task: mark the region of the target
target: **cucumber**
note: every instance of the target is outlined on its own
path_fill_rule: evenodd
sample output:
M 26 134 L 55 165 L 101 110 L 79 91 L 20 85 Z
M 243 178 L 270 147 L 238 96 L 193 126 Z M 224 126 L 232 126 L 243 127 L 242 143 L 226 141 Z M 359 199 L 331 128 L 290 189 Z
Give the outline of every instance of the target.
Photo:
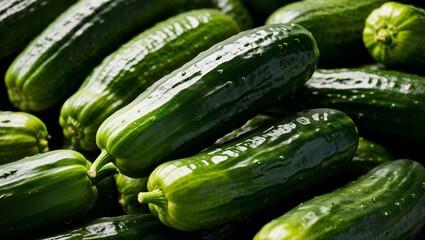
M 182 11 L 197 8 L 216 8 L 240 20 L 248 18 L 244 13 L 243 5 L 237 4 L 240 0 L 175 0 L 171 8 L 169 0 L 82 0 L 75 3 L 58 17 L 21 52 L 12 63 L 6 74 L 5 80 L 10 101 L 17 108 L 23 111 L 29 111 L 38 112 L 48 110 L 55 106 L 62 104 L 65 99 L 74 93 L 93 69 L 107 56 L 120 46 L 145 29 L 162 20 Z
M 412 141 L 417 141 L 423 143 L 425 138 L 425 128 L 422 126 L 425 121 L 425 77 L 414 74 L 393 70 L 362 68 L 342 68 L 338 69 L 317 69 L 309 80 L 302 89 L 295 94 L 294 102 L 304 106 L 305 108 L 318 107 L 328 107 L 337 109 L 343 111 L 353 118 L 359 128 L 390 134 L 393 136 L 399 136 Z
M 7 0 L 1 0 L 0 5 L 0 60 L 8 58 L 13 58 L 28 45 L 31 40 L 44 30 L 52 21 L 69 7 L 77 1 L 77 0 Z
M 413 239 L 425 224 L 425 168 L 418 162 L 407 159 L 398 159 L 393 161 L 386 162 L 374 168 L 360 178 L 332 192 L 324 194 L 309 200 L 290 210 L 279 217 L 265 224 L 254 237 L 255 240 L 278 239 L 312 239 L 316 240 L 325 239 Z
M 173 239 L 171 234 L 168 229 L 163 226 L 152 214 L 126 214 L 116 216 L 95 218 L 76 224 L 74 224 L 60 231 L 49 234 L 47 233 L 40 237 L 35 238 L 38 240 L 63 240 L 86 239 L 106 239 L 110 240 L 114 239 L 121 240 L 147 239 L 160 240 L 169 240 Z
M 270 115 L 261 113 L 249 120 L 243 125 L 240 127 L 228 133 L 222 137 L 216 140 L 213 145 L 212 144 L 209 148 L 222 144 L 228 141 L 241 135 L 256 129 L 257 128 L 268 122 L 275 120 L 276 118 Z
M 144 31 L 119 48 L 102 61 L 85 80 L 79 90 L 66 100 L 61 109 L 59 122 L 62 127 L 64 136 L 69 139 L 75 149 L 81 149 L 85 151 L 93 151 L 98 150 L 96 143 L 96 132 L 103 121 L 114 112 L 129 103 L 155 81 L 193 58 L 200 52 L 209 48 L 214 44 L 227 38 L 239 32 L 240 28 L 234 19 L 215 9 L 197 9 L 178 14 L 158 23 L 154 26 Z
M 232 221 L 260 211 L 278 202 L 301 193 L 319 182 L 332 176 L 348 166 L 356 151 L 359 137 L 356 127 L 352 120 L 344 113 L 333 109 L 311 109 L 295 113 L 267 124 L 210 150 L 199 153 L 190 157 L 167 161 L 155 168 L 153 172 L 149 175 L 147 187 L 149 191 L 139 193 L 138 200 L 142 204 L 149 204 L 150 211 L 169 227 L 184 231 L 189 231 L 205 228 Z
M 282 97 L 291 94 L 304 85 L 314 71 L 318 61 L 318 51 L 316 43 L 310 32 L 297 24 L 276 24 L 245 30 L 214 45 L 172 72 L 158 80 L 131 102 L 111 115 L 102 123 L 97 132 L 96 142 L 101 151 L 100 155 L 95 160 L 88 174 L 92 176 L 108 162 L 115 164 L 121 173 L 130 177 L 146 177 L 156 166 L 165 161 L 184 156 L 188 156 L 204 149 L 220 137 L 240 126 Z
M 368 62 L 371 58 L 364 46 L 362 39 L 362 34 L 365 24 L 365 20 L 371 11 L 383 4 L 385 0 L 303 0 L 287 4 L 274 11 L 267 19 L 265 24 L 280 23 L 286 23 L 290 22 L 299 24 L 311 31 L 317 42 L 320 52 L 320 67 L 328 67 L 356 65 L 359 62 Z
M 3 164 L 18 160 L 24 157 L 46 152 L 49 150 L 49 144 L 50 136 L 46 124 L 38 117 L 30 113 L 15 111 L 0 111 L 0 164 Z
M 390 67 L 411 66 L 416 66 L 423 67 L 425 64 L 425 9 L 413 6 L 413 5 L 391 1 L 383 4 L 368 15 L 363 32 L 362 38 L 365 46 L 370 54 L 375 60 L 384 64 Z
M 60 149 L 46 152 L 23 158 L 13 162 L 1 165 L 0 174 L 0 233 L 2 238 L 11 239 L 15 237 L 26 235 L 31 237 L 31 234 L 44 229 L 48 229 L 58 224 L 81 217 L 92 208 L 97 198 L 97 189 L 94 184 L 110 173 L 98 175 L 98 178 L 93 180 L 87 176 L 87 170 L 91 163 L 80 153 L 73 150 Z
M 118 202 L 122 209 L 125 214 L 136 214 L 149 213 L 149 208 L 145 205 L 141 207 L 137 199 L 137 194 L 142 191 L 147 191 L 147 183 L 148 177 L 136 178 L 131 178 L 120 173 L 116 175 L 115 174 L 116 189 L 117 187 L 119 200 Z
M 352 165 L 349 170 L 359 175 L 359 176 L 365 174 L 373 168 L 385 162 L 395 160 L 395 156 L 384 146 L 380 144 L 373 140 L 364 138 L 365 137 L 359 137 L 359 144 L 355 155 L 352 160 Z

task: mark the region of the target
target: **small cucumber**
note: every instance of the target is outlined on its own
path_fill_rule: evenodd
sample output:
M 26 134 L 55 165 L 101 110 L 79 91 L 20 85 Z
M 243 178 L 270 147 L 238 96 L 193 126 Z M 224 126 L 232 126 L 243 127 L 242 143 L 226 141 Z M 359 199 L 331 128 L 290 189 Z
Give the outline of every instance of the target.
M 48 229 L 56 225 L 82 216 L 92 208 L 97 198 L 97 189 L 94 184 L 109 174 L 100 174 L 97 179 L 92 179 L 87 176 L 87 171 L 91 163 L 83 155 L 78 152 L 71 150 L 60 149 L 46 152 L 23 158 L 13 162 L 1 165 L 0 172 L 0 233 L 2 238 L 11 239 L 14 237 L 26 235 L 28 236 L 40 230 Z
M 65 99 L 74 93 L 93 69 L 107 56 L 120 46 L 145 29 L 162 20 L 186 10 L 201 8 L 215 8 L 242 22 L 246 23 L 247 13 L 239 0 L 174 0 L 170 6 L 170 0 L 79 0 L 60 15 L 19 54 L 9 67 L 5 78 L 9 99 L 14 106 L 23 111 L 41 112 L 62 104 Z
M 75 149 L 81 149 L 85 151 L 93 151 L 98 150 L 96 143 L 96 132 L 103 121 L 110 115 L 130 102 L 154 82 L 193 58 L 200 52 L 209 48 L 214 44 L 227 38 L 239 32 L 240 28 L 235 20 L 216 9 L 197 9 L 178 14 L 154 25 L 133 38 L 103 60 L 85 80 L 80 88 L 62 104 L 59 122 L 63 129 L 64 136 L 70 140 Z
M 348 166 L 356 151 L 359 138 L 356 127 L 352 120 L 345 113 L 331 109 L 311 109 L 305 111 L 294 113 L 285 117 L 264 125 L 252 131 L 231 140 L 215 148 L 201 152 L 190 157 L 168 161 L 160 165 L 149 175 L 147 187 L 149 191 L 139 193 L 138 199 L 141 204 L 149 204 L 150 211 L 166 225 L 179 230 L 188 231 L 206 228 L 232 221 L 260 211 L 280 201 L 301 193 L 315 184 L 332 176 Z
M 378 8 L 371 12 L 367 18 L 362 37 L 365 46 L 371 55 L 375 60 L 384 64 L 390 67 L 403 66 L 425 66 L 425 9 L 413 6 L 413 5 L 391 1 L 383 4 Z
M 43 31 L 52 21 L 69 7 L 78 0 L 1 0 L 0 5 L 0 60 L 8 58 L 13 58 L 29 44 L 31 40 Z
M 213 144 L 215 140 L 242 125 L 248 120 L 270 106 L 279 98 L 291 94 L 304 85 L 314 71 L 318 61 L 318 50 L 315 40 L 309 31 L 297 24 L 275 24 L 246 30 L 217 43 L 177 69 L 157 81 L 130 103 L 112 114 L 102 123 L 97 132 L 96 142 L 101 152 L 89 171 L 89 175 L 95 176 L 97 171 L 106 163 L 113 162 L 122 173 L 130 177 L 146 177 L 156 166 L 165 161 L 196 153 Z
M 120 173 L 115 175 L 115 179 L 116 185 L 118 192 L 119 201 L 118 202 L 122 208 L 123 212 L 126 214 L 137 214 L 148 213 L 149 211 L 148 206 L 140 206 L 140 204 L 137 200 L 137 196 L 139 192 L 143 191 L 147 191 L 147 183 L 148 177 L 136 178 L 131 178 Z
M 47 152 L 49 149 L 49 142 L 50 136 L 46 124 L 38 117 L 30 113 L 14 111 L 0 111 L 0 164 L 8 163 L 22 158 L 40 153 Z
M 425 168 L 418 162 L 407 159 L 399 159 L 382 163 L 358 179 L 332 192 L 318 196 L 303 203 L 264 225 L 255 236 L 253 240 L 298 239 L 308 240 L 359 239 L 386 239 L 390 240 L 407 239 L 413 239 L 425 224 Z
M 362 39 L 362 34 L 365 24 L 365 20 L 372 10 L 380 6 L 385 0 L 302 0 L 287 4 L 276 10 L 267 18 L 266 24 L 281 23 L 286 23 L 290 22 L 299 24 L 311 31 L 317 42 L 320 52 L 320 63 L 321 67 L 326 66 L 355 65 L 353 63 L 369 61 L 371 58 L 364 46 Z

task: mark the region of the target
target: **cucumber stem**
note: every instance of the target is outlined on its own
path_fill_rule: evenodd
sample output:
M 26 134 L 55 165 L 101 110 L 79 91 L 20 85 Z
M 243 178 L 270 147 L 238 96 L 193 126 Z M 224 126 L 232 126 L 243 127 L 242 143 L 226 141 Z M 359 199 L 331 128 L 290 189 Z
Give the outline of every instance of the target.
M 98 173 L 103 166 L 113 161 L 114 159 L 114 157 L 108 152 L 104 149 L 102 149 L 100 154 L 94 161 L 87 173 L 90 178 L 96 178 L 97 173 Z
M 96 185 L 98 182 L 107 177 L 115 174 L 119 173 L 119 172 L 116 166 L 111 162 L 110 162 L 106 164 L 98 170 L 95 177 L 93 178 L 91 178 L 92 186 Z
M 163 191 L 159 188 L 155 188 L 154 190 L 147 192 L 139 192 L 137 198 L 138 202 L 142 204 L 145 203 L 150 203 L 158 206 L 163 212 L 163 213 L 166 212 L 168 201 Z

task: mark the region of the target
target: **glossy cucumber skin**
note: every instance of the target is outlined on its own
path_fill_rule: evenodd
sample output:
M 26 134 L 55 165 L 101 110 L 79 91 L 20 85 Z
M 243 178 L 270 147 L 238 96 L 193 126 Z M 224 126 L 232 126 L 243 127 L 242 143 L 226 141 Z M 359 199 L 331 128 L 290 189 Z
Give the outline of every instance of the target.
M 364 44 L 371 56 L 377 61 L 391 67 L 400 66 L 425 66 L 425 9 L 393 1 L 389 1 L 384 4 L 370 13 L 366 20 L 364 29 L 362 35 Z
M 94 204 L 97 198 L 97 191 L 96 187 L 92 185 L 91 179 L 87 176 L 87 172 L 90 162 L 84 158 L 82 154 L 73 150 L 54 150 L 27 157 L 7 164 L 1 165 L 0 176 L 0 234 L 5 238 L 18 236 L 23 234 L 30 235 L 34 232 L 51 227 L 64 222 L 84 215 Z
M 79 90 L 66 100 L 61 108 L 60 123 L 63 129 L 64 136 L 68 138 L 76 149 L 91 151 L 98 150 L 96 143 L 96 132 L 103 121 L 113 113 L 130 102 L 135 98 L 155 81 L 195 57 L 198 53 L 207 49 L 214 44 L 227 38 L 239 32 L 240 28 L 235 20 L 215 9 L 197 9 L 182 13 L 167 19 L 146 30 L 129 41 L 104 59 L 85 80 Z
M 27 44 L 47 27 L 55 18 L 77 1 L 75 0 L 5 0 L 1 0 L 0 5 L 0 59 L 4 59 L 8 57 L 12 58 L 25 48 Z
M 12 63 L 7 72 L 5 78 L 9 99 L 14 106 L 23 111 L 44 111 L 62 103 L 68 97 L 77 90 L 92 69 L 100 63 L 105 57 L 143 30 L 157 22 L 182 11 L 197 8 L 215 7 L 220 9 L 221 6 L 228 7 L 225 3 L 234 2 L 238 0 L 183 0 L 173 1 L 173 7 L 169 6 L 169 0 L 99 0 L 95 1 L 89 0 L 82 0 L 73 5 L 64 12 L 28 45 Z
M 10 111 L 0 111 L 0 165 L 21 159 L 21 158 L 39 153 L 45 152 L 49 150 L 49 135 L 46 124 L 41 119 L 34 115 L 26 112 Z
M 75 225 L 58 233 L 52 234 L 37 238 L 37 240 L 63 240 L 86 239 L 106 239 L 111 240 L 115 239 L 120 240 L 150 239 L 157 240 L 163 239 L 172 240 L 171 235 L 169 235 L 163 225 L 151 214 L 127 214 L 117 216 L 96 218 Z
M 330 109 L 312 109 L 296 113 L 263 126 L 213 149 L 208 150 L 187 158 L 168 161 L 158 166 L 150 175 L 148 181 L 148 192 L 140 192 L 138 199 L 141 204 L 148 203 L 152 213 L 158 217 L 164 224 L 170 227 L 185 231 L 200 229 L 231 221 L 259 211 L 280 201 L 297 194 L 347 167 L 354 155 L 358 144 L 358 135 L 356 127 L 350 118 L 342 112 Z
M 119 196 L 119 203 L 122 208 L 124 213 L 129 214 L 136 214 L 149 213 L 149 208 L 145 205 L 141 206 L 139 202 L 137 201 L 137 197 L 138 193 L 143 191 L 147 191 L 147 183 L 148 177 L 136 178 L 131 178 L 120 173 L 115 176 L 115 181 Z
M 267 18 L 266 24 L 291 22 L 300 24 L 311 31 L 317 42 L 320 52 L 320 65 L 325 66 L 330 66 L 341 63 L 342 60 L 345 65 L 356 59 L 369 59 L 369 55 L 364 46 L 362 39 L 362 32 L 365 25 L 364 21 L 372 10 L 383 4 L 387 0 L 362 0 L 358 1 L 346 0 L 302 0 L 287 4 L 276 10 Z
M 328 240 L 333 239 L 413 239 L 425 224 L 425 168 L 418 162 L 407 159 L 399 159 L 392 161 L 386 162 L 374 168 L 360 178 L 332 192 L 318 196 L 303 203 L 263 226 L 255 236 L 254 240 L 277 239 L 324 239 Z
M 296 94 L 295 101 L 300 103 L 306 107 L 329 107 L 341 110 L 348 114 L 355 121 L 357 126 L 366 129 L 374 130 L 423 142 L 425 138 L 425 128 L 422 126 L 425 121 L 425 77 L 413 74 L 390 70 L 360 68 L 348 68 L 344 69 L 317 69 L 311 78 L 300 91 Z
M 300 26 L 293 24 L 280 24 L 259 27 L 241 32 L 216 44 L 179 68 L 157 81 L 130 103 L 113 114 L 102 123 L 97 132 L 96 141 L 102 152 L 94 162 L 89 174 L 92 175 L 107 162 L 113 162 L 122 173 L 131 177 L 143 177 L 148 175 L 156 166 L 165 161 L 199 152 L 211 144 L 217 139 L 242 124 L 268 107 L 281 97 L 292 93 L 303 86 L 314 70 L 318 61 L 318 50 L 312 34 Z

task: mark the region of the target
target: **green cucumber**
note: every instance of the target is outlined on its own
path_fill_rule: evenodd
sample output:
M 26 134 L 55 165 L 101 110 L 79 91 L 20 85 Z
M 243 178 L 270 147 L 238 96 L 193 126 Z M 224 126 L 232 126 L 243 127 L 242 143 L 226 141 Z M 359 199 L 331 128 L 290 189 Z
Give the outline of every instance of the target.
M 31 40 L 44 30 L 52 21 L 69 7 L 77 1 L 77 0 L 7 0 L 1 0 L 0 5 L 0 60 L 8 58 L 13 58 L 28 45 Z
M 104 59 L 85 80 L 79 90 L 66 100 L 62 106 L 59 120 L 62 127 L 64 136 L 70 140 L 75 149 L 90 151 L 98 150 L 96 143 L 96 132 L 103 121 L 113 113 L 130 102 L 135 98 L 155 81 L 193 58 L 200 52 L 209 48 L 214 44 L 227 38 L 239 32 L 240 28 L 234 19 L 215 9 L 197 9 L 184 12 L 160 22 L 135 37 Z
M 118 202 L 122 209 L 125 214 L 137 214 L 148 213 L 149 211 L 148 206 L 141 206 L 137 200 L 137 194 L 142 191 L 147 191 L 147 183 L 148 177 L 136 178 L 131 178 L 120 173 L 115 176 L 116 185 L 118 192 L 119 198 Z
M 228 141 L 241 135 L 256 129 L 257 128 L 268 122 L 275 120 L 276 118 L 270 115 L 261 113 L 249 120 L 243 125 L 240 127 L 228 133 L 222 137 L 216 140 L 213 145 L 208 148 L 213 147 L 214 147 Z
M 384 4 L 370 13 L 366 20 L 365 26 L 362 34 L 364 44 L 371 56 L 377 61 L 391 67 L 402 66 L 425 66 L 425 9 L 402 3 L 391 1 Z
M 50 136 L 46 124 L 38 117 L 30 113 L 14 111 L 0 111 L 0 164 L 8 163 L 22 158 L 27 156 L 34 155 L 38 153 L 47 152 L 49 149 L 49 142 Z
M 373 140 L 364 138 L 365 137 L 359 137 L 359 144 L 355 155 L 352 160 L 352 165 L 349 170 L 359 175 L 363 175 L 369 171 L 373 168 L 385 162 L 395 160 L 395 156 L 384 146 L 380 144 Z
M 297 112 L 267 124 L 227 142 L 215 148 L 197 154 L 190 157 L 168 161 L 155 168 L 148 178 L 148 192 L 142 192 L 137 196 L 140 203 L 149 205 L 150 211 L 169 227 L 185 231 L 200 229 L 232 221 L 260 211 L 280 201 L 300 193 L 320 182 L 331 177 L 348 166 L 356 151 L 359 137 L 356 126 L 350 118 L 342 112 L 331 109 L 310 109 L 305 111 Z
M 74 224 L 60 231 L 49 234 L 47 233 L 41 237 L 35 238 L 38 240 L 64 240 L 87 239 L 99 239 L 103 240 L 107 239 L 110 240 L 114 239 L 121 240 L 135 240 L 139 239 L 158 240 L 172 240 L 171 234 L 168 229 L 163 226 L 152 214 L 127 214 L 125 215 L 120 215 L 116 216 L 95 218 L 76 224 Z
M 231 131 L 273 104 L 279 98 L 291 94 L 304 85 L 314 71 L 318 61 L 318 51 L 316 43 L 310 32 L 297 24 L 276 24 L 245 30 L 210 47 L 182 66 L 157 81 L 130 103 L 117 111 L 106 119 L 97 130 L 96 142 L 101 152 L 89 171 L 89 175 L 95 176 L 97 171 L 106 163 L 113 162 L 122 173 L 130 177 L 145 177 L 158 165 L 165 161 L 199 152 L 211 144 L 220 137 Z
M 6 74 L 5 80 L 10 101 L 14 106 L 23 111 L 31 111 L 38 112 L 48 110 L 55 106 L 62 104 L 65 99 L 74 93 L 93 69 L 107 56 L 127 41 L 145 29 L 157 22 L 186 10 L 198 8 L 216 8 L 239 20 L 247 18 L 243 10 L 244 5 L 238 4 L 239 0 L 175 0 L 171 6 L 169 0 L 81 0 L 70 7 L 57 18 L 22 51 L 12 63 Z
M 91 163 L 81 153 L 71 150 L 64 150 L 54 150 L 23 158 L 13 162 L 1 165 L 0 174 L 0 235 L 6 239 L 18 236 L 26 235 L 30 235 L 35 232 L 44 229 L 48 229 L 56 225 L 82 216 L 92 208 L 97 198 L 97 190 L 94 184 L 110 173 L 100 174 L 97 179 L 92 179 L 87 176 L 87 171 Z
M 365 24 L 365 20 L 372 10 L 380 6 L 386 0 L 359 0 L 355 1 L 351 0 L 303 0 L 287 4 L 276 10 L 267 18 L 266 24 L 279 23 L 286 23 L 290 22 L 299 24 L 311 31 L 317 42 L 320 52 L 320 66 L 352 65 L 358 61 L 362 62 L 369 61 L 370 57 L 364 46 L 362 39 L 362 34 Z
M 307 108 L 316 107 L 328 107 L 337 109 L 343 111 L 353 118 L 359 128 L 372 130 L 390 134 L 421 142 L 425 142 L 425 128 L 422 126 L 425 121 L 425 77 L 413 74 L 392 70 L 361 68 L 342 68 L 340 69 L 317 69 L 310 79 L 300 91 L 295 94 L 294 101 L 299 103 Z
M 399 159 L 392 161 L 386 162 L 374 168 L 360 178 L 332 192 L 321 195 L 309 200 L 290 210 L 279 217 L 265 224 L 254 237 L 255 240 L 278 239 L 312 239 L 316 240 L 349 239 L 413 239 L 425 224 L 425 168 L 418 162 L 407 159 Z

